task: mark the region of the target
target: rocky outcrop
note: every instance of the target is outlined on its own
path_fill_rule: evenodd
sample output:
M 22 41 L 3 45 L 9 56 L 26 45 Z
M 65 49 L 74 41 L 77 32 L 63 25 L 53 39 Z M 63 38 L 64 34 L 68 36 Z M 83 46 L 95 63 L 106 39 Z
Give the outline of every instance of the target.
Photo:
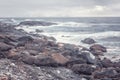
M 4 27 L 0 26 L 0 74 L 0 79 L 7 80 L 55 80 L 107 80 L 105 79 L 119 80 L 120 72 L 120 61 L 118 62 L 113 62 L 110 60 L 106 58 L 103 59 L 103 61 L 100 57 L 101 55 L 105 55 L 103 53 L 107 52 L 107 49 L 103 46 L 98 44 L 94 44 L 88 49 L 82 46 L 78 46 L 73 44 L 57 43 L 55 38 L 40 35 L 42 36 L 37 36 L 25 33 L 23 32 L 25 31 L 19 31 L 15 29 L 13 28 L 15 27 L 9 27 L 9 25 L 7 24 L 5 25 L 4 23 Z M 11 28 L 10 31 L 4 32 L 4 28 L 5 30 L 7 26 L 8 27 Z
M 33 26 L 48 26 L 56 24 L 56 23 L 49 22 L 41 21 L 22 21 L 24 22 L 20 22 L 18 26 L 22 25 Z

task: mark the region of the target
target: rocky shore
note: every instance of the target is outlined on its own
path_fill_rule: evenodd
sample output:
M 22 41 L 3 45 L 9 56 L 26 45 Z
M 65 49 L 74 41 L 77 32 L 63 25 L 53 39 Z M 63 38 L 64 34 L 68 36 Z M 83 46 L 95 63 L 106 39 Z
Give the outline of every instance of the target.
M 0 80 L 120 80 L 120 61 L 116 62 L 112 62 L 112 61 L 106 58 L 102 59 L 99 57 L 105 55 L 107 51 L 107 49 L 103 46 L 99 44 L 98 44 L 93 40 L 89 38 L 82 41 L 83 42 L 88 44 L 92 44 L 89 49 L 82 46 L 74 45 L 73 44 L 57 43 L 56 41 L 53 37 L 49 37 L 42 35 L 33 34 L 29 34 L 25 32 L 22 30 L 17 30 L 16 27 L 22 25 L 29 25 L 27 24 L 33 25 L 37 24 L 38 25 L 50 25 L 53 23 L 46 23 L 36 22 L 32 23 L 28 22 L 23 22 L 18 25 L 14 25 L 6 23 L 0 22 Z

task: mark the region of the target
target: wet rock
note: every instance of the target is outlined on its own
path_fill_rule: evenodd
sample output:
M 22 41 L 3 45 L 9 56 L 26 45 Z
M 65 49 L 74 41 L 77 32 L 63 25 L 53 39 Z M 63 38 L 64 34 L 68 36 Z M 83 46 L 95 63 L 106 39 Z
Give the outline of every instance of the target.
M 98 44 L 95 44 L 90 47 L 90 51 L 95 55 L 103 55 L 104 52 L 108 52 L 107 51 L 106 47 L 103 46 Z
M 24 22 L 20 22 L 18 26 L 22 25 L 33 26 L 49 26 L 55 24 L 55 23 L 48 22 L 40 21 L 22 21 Z
M 100 71 L 96 71 L 94 74 L 94 78 L 100 79 L 105 78 L 115 78 L 117 75 L 117 73 L 115 69 L 113 68 L 106 68 L 108 69 L 103 69 Z
M 9 51 L 12 47 L 2 42 L 0 42 L 0 51 Z
M 85 52 L 86 51 L 82 52 L 81 51 L 81 56 L 84 57 L 82 58 L 86 60 L 88 64 L 95 64 L 96 63 L 96 59 L 94 55 L 91 53 L 87 51 Z
M 26 42 L 35 40 L 30 36 L 24 36 L 19 38 L 18 37 L 18 41 Z
M 92 75 L 92 74 L 95 70 L 95 68 L 90 65 L 84 64 L 77 64 L 73 65 L 71 69 L 76 73 L 78 74 L 91 75 Z
M 36 29 L 35 31 L 38 33 L 45 32 L 42 30 Z
M 81 41 L 82 42 L 86 44 L 93 44 L 97 42 L 93 39 L 91 38 L 87 38 Z

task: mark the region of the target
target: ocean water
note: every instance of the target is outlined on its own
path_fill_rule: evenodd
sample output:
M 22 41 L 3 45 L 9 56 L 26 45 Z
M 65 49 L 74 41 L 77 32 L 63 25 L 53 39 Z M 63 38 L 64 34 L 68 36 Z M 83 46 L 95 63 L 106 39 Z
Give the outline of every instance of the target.
M 0 19 L 2 21 L 3 21 L 14 24 L 18 24 L 22 21 L 44 21 L 57 23 L 56 25 L 46 26 L 20 26 L 16 29 L 22 29 L 29 33 L 34 33 L 36 34 L 36 31 L 34 30 L 39 29 L 45 31 L 41 33 L 37 33 L 38 34 L 43 34 L 48 36 L 52 36 L 56 38 L 57 40 L 57 42 L 69 43 L 72 44 L 81 45 L 87 47 L 91 46 L 86 44 L 85 44 L 80 41 L 86 38 L 92 38 L 97 41 L 98 44 L 101 44 L 107 47 L 108 51 L 105 55 L 110 58 L 120 59 L 120 26 L 120 17 L 82 17 L 80 18 L 8 18 Z

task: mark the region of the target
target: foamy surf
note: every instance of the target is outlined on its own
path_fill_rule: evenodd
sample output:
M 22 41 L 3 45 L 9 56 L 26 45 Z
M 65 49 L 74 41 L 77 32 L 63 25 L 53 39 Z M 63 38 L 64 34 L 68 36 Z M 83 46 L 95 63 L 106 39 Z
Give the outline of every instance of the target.
M 113 22 L 102 22 L 96 21 L 92 22 L 86 21 L 87 22 L 71 21 L 64 21 L 64 18 L 63 21 L 51 20 L 50 21 L 58 24 L 47 26 L 18 26 L 17 29 L 22 29 L 27 32 L 30 33 L 37 34 L 41 34 L 39 35 L 43 34 L 43 35 L 55 37 L 57 40 L 57 42 L 60 42 L 73 44 L 80 45 L 84 46 L 88 48 L 90 47 L 90 45 L 82 43 L 81 40 L 85 39 L 86 38 L 92 38 L 98 42 L 98 44 L 101 44 L 105 46 L 108 50 L 107 54 L 104 55 L 110 57 L 108 58 L 113 58 L 114 56 L 118 56 L 120 52 L 120 30 L 119 32 L 120 28 L 120 23 L 116 22 L 117 23 Z M 47 22 L 50 20 L 38 19 L 39 20 L 35 19 L 31 19 L 32 21 L 35 20 L 39 21 L 43 20 L 41 21 L 47 21 Z M 42 34 L 41 32 L 36 32 L 36 29 L 41 30 L 43 30 Z

